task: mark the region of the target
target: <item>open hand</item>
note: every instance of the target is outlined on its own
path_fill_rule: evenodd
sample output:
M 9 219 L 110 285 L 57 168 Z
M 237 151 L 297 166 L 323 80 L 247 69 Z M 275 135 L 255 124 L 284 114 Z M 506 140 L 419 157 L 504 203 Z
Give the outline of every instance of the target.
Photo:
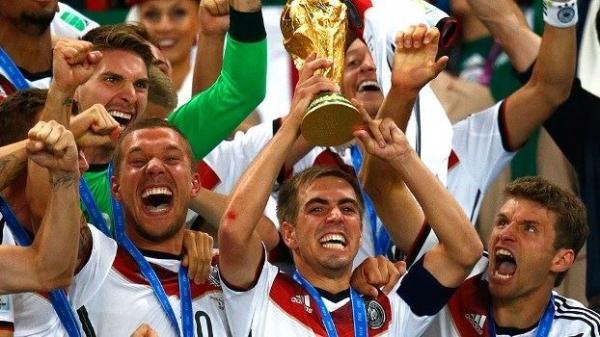
M 428 28 L 425 24 L 421 24 L 417 26 L 410 26 L 405 32 L 400 32 L 396 35 L 394 57 L 392 69 L 392 89 L 414 92 L 418 92 L 423 86 L 436 77 L 446 66 L 448 62 L 448 57 L 444 56 L 436 60 L 440 35 L 439 30 L 435 27 Z

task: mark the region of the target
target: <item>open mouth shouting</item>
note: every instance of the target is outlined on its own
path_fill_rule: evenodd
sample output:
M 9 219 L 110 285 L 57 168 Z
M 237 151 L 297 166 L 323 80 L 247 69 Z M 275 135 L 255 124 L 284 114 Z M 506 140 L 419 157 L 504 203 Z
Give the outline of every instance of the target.
M 125 128 L 129 125 L 133 118 L 134 114 L 130 112 L 125 112 L 117 110 L 109 110 L 109 114 L 124 128 Z
M 322 236 L 319 242 L 323 248 L 337 250 L 344 250 L 344 249 L 347 245 L 346 239 L 343 235 L 339 234 L 327 234 L 323 236 Z
M 508 249 L 500 248 L 496 250 L 493 258 L 494 260 L 494 267 L 492 277 L 504 281 L 511 279 L 515 273 L 517 268 L 517 264 L 515 259 L 512 253 Z
M 357 90 L 358 93 L 367 92 L 379 92 L 382 90 L 381 89 L 379 85 L 376 81 L 372 80 L 366 80 L 359 83 Z
M 147 213 L 154 214 L 161 214 L 166 212 L 172 208 L 173 198 L 173 192 L 167 187 L 149 187 L 144 190 L 141 197 L 144 209 Z

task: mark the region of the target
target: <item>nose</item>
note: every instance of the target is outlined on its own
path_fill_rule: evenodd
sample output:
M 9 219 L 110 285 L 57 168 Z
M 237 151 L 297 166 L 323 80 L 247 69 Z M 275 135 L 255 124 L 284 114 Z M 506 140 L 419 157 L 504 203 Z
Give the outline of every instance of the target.
M 502 241 L 514 241 L 515 239 L 515 231 L 517 226 L 517 222 L 512 221 L 500 229 L 499 238 Z
M 173 29 L 174 25 L 173 26 L 173 22 L 169 16 L 170 15 L 161 15 L 159 20 L 157 21 L 159 22 L 154 23 L 154 29 L 158 32 L 167 32 Z
M 326 220 L 327 223 L 333 223 L 337 222 L 342 219 L 342 214 L 341 210 L 337 207 L 333 207 L 329 213 L 328 214 Z
M 153 176 L 157 176 L 163 174 L 164 174 L 165 171 L 163 163 L 160 159 L 154 157 L 148 162 L 146 171 L 148 175 Z
M 133 83 L 132 83 L 126 82 L 128 83 L 123 83 L 123 84 L 119 91 L 118 96 L 119 99 L 129 104 L 131 104 L 135 103 L 136 99 L 137 99 L 136 90 Z
M 362 63 L 360 69 L 362 72 L 373 71 L 377 70 L 373 59 L 368 51 L 367 51 L 364 58 Z

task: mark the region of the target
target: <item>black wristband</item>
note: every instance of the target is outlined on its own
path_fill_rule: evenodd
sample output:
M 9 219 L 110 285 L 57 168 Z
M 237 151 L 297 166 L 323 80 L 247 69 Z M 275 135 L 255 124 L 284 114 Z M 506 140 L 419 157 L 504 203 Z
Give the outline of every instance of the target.
M 260 10 L 256 12 L 240 12 L 230 7 L 230 22 L 229 33 L 232 38 L 240 42 L 257 42 L 266 39 L 266 33 L 264 25 L 262 13 Z

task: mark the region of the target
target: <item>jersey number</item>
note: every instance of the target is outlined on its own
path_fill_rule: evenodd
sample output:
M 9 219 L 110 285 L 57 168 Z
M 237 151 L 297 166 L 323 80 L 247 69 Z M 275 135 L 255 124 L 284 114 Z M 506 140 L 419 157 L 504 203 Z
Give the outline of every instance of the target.
M 202 311 L 197 311 L 195 315 L 195 317 L 197 328 L 197 336 L 200 337 L 213 337 L 213 331 L 212 324 L 210 318 L 206 312 Z

